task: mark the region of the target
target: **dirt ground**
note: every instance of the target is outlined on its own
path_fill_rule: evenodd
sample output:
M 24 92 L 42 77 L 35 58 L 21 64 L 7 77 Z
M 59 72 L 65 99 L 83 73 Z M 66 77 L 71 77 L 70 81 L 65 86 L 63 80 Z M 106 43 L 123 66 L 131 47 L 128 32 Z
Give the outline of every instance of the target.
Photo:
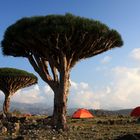
M 69 130 L 64 132 L 61 130 L 58 132 L 51 128 L 51 127 L 48 122 L 50 121 L 50 118 L 44 117 L 45 116 L 41 117 L 37 117 L 17 118 L 12 118 L 7 121 L 8 120 L 0 120 L 0 140 L 8 140 L 12 139 L 27 140 L 136 140 L 140 139 L 140 123 L 136 118 L 132 118 L 128 116 L 98 116 L 92 119 L 73 119 L 69 117 L 68 118 L 68 124 Z

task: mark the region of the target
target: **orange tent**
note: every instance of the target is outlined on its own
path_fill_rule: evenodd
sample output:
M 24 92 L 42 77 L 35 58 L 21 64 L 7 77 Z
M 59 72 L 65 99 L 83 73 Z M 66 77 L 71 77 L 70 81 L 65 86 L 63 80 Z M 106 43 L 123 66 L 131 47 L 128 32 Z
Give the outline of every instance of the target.
M 133 117 L 140 117 L 140 106 L 135 108 L 134 108 L 131 113 L 130 115 Z
M 86 109 L 79 109 L 75 112 L 74 113 L 72 116 L 72 118 L 93 118 L 93 115 Z

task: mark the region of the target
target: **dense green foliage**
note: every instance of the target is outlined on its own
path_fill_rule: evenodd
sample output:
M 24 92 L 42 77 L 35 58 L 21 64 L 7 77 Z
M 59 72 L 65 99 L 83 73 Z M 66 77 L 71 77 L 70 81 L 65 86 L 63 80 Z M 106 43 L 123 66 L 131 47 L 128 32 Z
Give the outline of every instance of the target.
M 122 46 L 123 42 L 118 32 L 114 30 L 110 29 L 104 24 L 98 21 L 68 14 L 64 15 L 54 15 L 35 17 L 29 17 L 23 18 L 19 20 L 14 24 L 8 27 L 5 33 L 4 38 L 2 42 L 3 54 L 5 55 L 20 56 L 26 57 L 30 54 L 35 53 L 40 53 L 42 56 L 46 49 L 48 56 L 53 57 L 57 60 L 61 52 L 65 53 L 68 59 L 73 56 L 74 61 L 78 61 L 79 59 L 91 57 L 98 54 L 108 50 L 109 49 Z
M 12 77 L 30 77 L 36 79 L 38 78 L 33 74 L 26 71 L 13 68 L 0 68 L 0 77 L 9 77 L 7 76 Z

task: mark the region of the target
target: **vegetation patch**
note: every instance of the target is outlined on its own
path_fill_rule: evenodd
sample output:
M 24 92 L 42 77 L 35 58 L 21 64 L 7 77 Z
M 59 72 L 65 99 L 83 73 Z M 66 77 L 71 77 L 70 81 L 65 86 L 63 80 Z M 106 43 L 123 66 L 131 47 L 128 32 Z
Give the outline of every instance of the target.
M 44 116 L 36 116 L 24 117 L 24 119 L 20 117 L 18 117 L 13 122 L 13 119 L 5 120 L 1 119 L 0 122 L 0 128 L 1 134 L 0 132 L 0 137 L 2 137 L 5 139 L 12 139 L 19 138 L 24 140 L 29 139 L 34 139 L 45 140 L 43 139 L 52 140 L 87 140 L 93 139 L 96 140 L 104 140 L 108 139 L 113 140 L 120 140 L 124 138 L 123 140 L 127 139 L 128 136 L 136 137 L 140 138 L 139 136 L 140 132 L 140 124 L 138 123 L 136 118 L 134 118 L 127 116 L 121 116 L 121 118 L 118 116 L 113 116 L 109 115 L 111 116 L 102 117 L 98 116 L 92 119 L 73 119 L 69 117 L 67 118 L 68 120 L 68 125 L 69 129 L 66 131 L 60 131 L 62 130 L 57 131 L 50 126 L 50 124 L 51 118 L 48 118 Z M 110 120 L 114 122 L 115 123 L 110 123 Z

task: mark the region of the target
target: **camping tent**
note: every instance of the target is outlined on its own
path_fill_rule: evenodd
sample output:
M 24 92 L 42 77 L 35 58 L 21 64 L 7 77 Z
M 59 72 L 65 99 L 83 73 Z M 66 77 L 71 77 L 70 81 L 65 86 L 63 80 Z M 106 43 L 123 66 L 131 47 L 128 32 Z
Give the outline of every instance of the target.
M 72 116 L 72 118 L 93 118 L 93 115 L 86 109 L 79 109 L 75 112 L 74 113 Z
M 134 108 L 131 113 L 130 115 L 133 117 L 140 117 L 140 106 L 135 108 Z

